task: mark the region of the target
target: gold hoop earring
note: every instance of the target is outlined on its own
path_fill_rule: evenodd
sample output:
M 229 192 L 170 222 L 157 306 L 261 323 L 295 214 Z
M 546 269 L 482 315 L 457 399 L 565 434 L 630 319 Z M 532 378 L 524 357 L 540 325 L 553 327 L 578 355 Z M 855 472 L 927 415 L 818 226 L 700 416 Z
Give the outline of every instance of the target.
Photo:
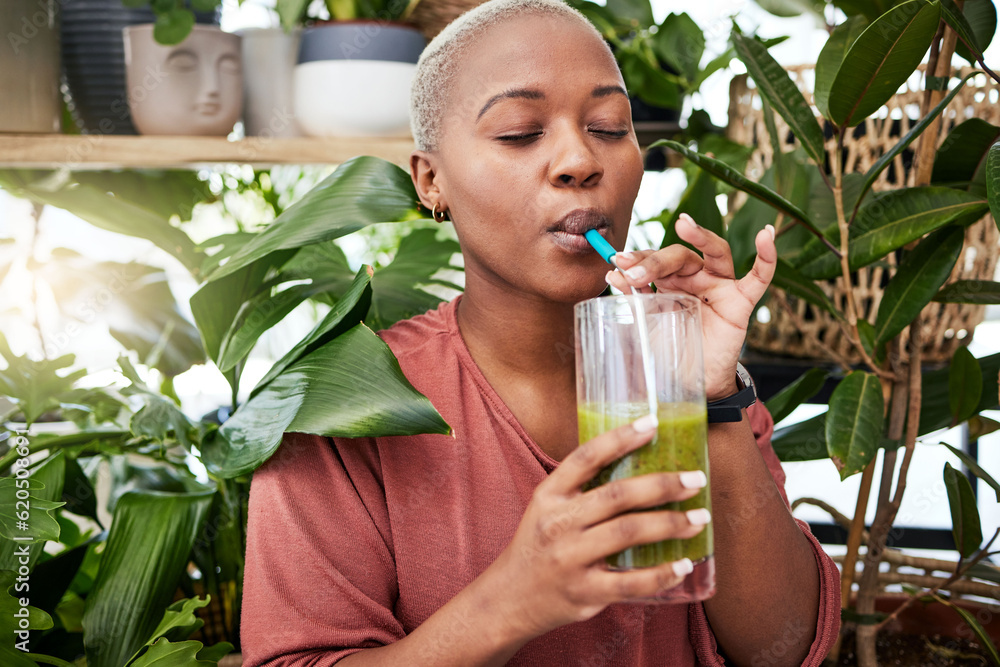
M 440 211 L 440 218 L 437 209 L 438 202 L 435 202 L 432 208 L 432 215 L 435 221 L 439 223 L 442 223 L 447 220 L 446 214 L 445 210 Z

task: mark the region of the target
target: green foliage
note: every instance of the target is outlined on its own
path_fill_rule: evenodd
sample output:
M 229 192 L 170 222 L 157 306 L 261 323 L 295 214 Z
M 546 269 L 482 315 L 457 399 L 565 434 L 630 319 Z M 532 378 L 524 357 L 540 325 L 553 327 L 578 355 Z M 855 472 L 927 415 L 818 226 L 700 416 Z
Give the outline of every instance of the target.
M 2 334 L 0 334 L 0 355 L 8 366 L 0 372 L 0 395 L 5 396 L 19 408 L 24 420 L 29 427 L 45 412 L 59 409 L 72 394 L 74 383 L 86 374 L 85 368 L 59 374 L 75 364 L 75 355 L 69 354 L 52 359 L 33 360 L 26 355 L 18 356 L 13 353 Z
M 829 119 L 840 127 L 853 127 L 877 110 L 894 94 L 912 73 L 927 51 L 939 25 L 940 5 L 922 0 L 908 0 L 876 19 L 855 41 L 846 54 L 830 89 L 829 100 Z
M 978 550 L 983 538 L 975 494 L 968 479 L 946 462 L 944 469 L 943 478 L 947 493 L 952 518 L 954 539 L 956 547 L 963 558 L 970 556 Z
M 19 479 L 5 477 L 0 479 L 0 537 L 9 540 L 24 540 L 28 542 L 43 542 L 49 540 L 57 540 L 59 536 L 59 526 L 52 512 L 64 503 L 46 500 L 42 494 L 44 487 L 43 483 L 30 477 Z
M 983 169 L 990 146 L 1000 139 L 1000 128 L 978 118 L 971 118 L 954 127 L 938 150 L 935 158 L 932 179 L 932 183 L 957 187 L 964 187 L 967 183 L 970 188 L 978 175 Z
M 776 423 L 781 421 L 794 411 L 797 407 L 816 395 L 822 388 L 828 375 L 827 371 L 817 368 L 809 370 L 766 402 L 766 406 Z
M 187 562 L 195 539 L 201 531 L 214 491 L 204 491 L 199 493 L 175 494 L 156 492 L 134 492 L 126 494 L 118 502 L 99 571 L 92 592 L 87 596 L 83 625 L 88 664 L 93 667 L 118 667 L 127 663 L 157 627 L 176 589 L 177 581 Z M 121 609 L 131 610 L 127 620 L 123 623 Z
M 983 382 L 983 374 L 979 363 L 966 347 L 959 347 L 953 356 L 949 371 L 948 389 L 949 403 L 953 426 L 968 419 L 977 413 L 982 394 Z
M 882 433 L 884 405 L 881 387 L 877 376 L 863 371 L 854 371 L 842 380 L 833 393 L 825 422 L 826 442 L 829 455 L 843 479 L 863 470 L 876 454 Z
M 0 659 L 6 667 L 37 667 L 36 663 L 15 647 L 15 641 L 23 641 L 26 637 L 19 637 L 14 633 L 25 629 L 20 627 L 20 620 L 25 620 L 28 631 L 37 631 L 49 629 L 54 625 L 50 615 L 35 607 L 22 606 L 21 602 L 24 589 L 18 588 L 17 575 L 14 571 L 0 571 Z M 19 594 L 12 596 L 12 589 Z
M 987 156 L 986 178 L 989 206 L 990 210 L 995 222 L 1000 230 L 1000 140 L 992 145 Z
M 978 58 L 991 44 L 997 28 L 997 11 L 993 0 L 966 0 L 962 10 L 966 22 L 970 25 L 975 38 L 975 44 L 972 45 L 978 53 L 973 53 L 963 42 L 957 45 L 956 54 L 965 59 L 971 64 L 975 64 Z
M 984 482 L 994 490 L 997 502 L 1000 503 L 1000 482 L 998 482 L 984 469 L 979 465 L 978 461 L 973 458 L 961 450 L 955 448 L 945 443 L 940 443 L 958 457 L 962 462 L 976 477 Z
M 934 301 L 945 303 L 964 303 L 985 305 L 1000 304 L 1000 282 L 975 280 L 964 280 L 951 283 L 940 290 L 934 297 Z
M 769 53 L 764 44 L 755 39 L 746 37 L 734 30 L 731 37 L 740 58 L 745 64 L 761 95 L 787 122 L 795 135 L 799 138 L 807 154 L 817 163 L 822 163 L 824 152 L 824 135 L 810 107 L 796 85 L 785 70 Z
M 949 277 L 961 253 L 965 239 L 964 228 L 951 226 L 937 231 L 922 240 L 915 249 L 907 253 L 884 292 L 875 324 L 875 346 L 882 346 L 898 334 L 913 321 Z
M 814 100 L 821 114 L 825 117 L 830 117 L 829 104 L 830 92 L 840 68 L 850 49 L 868 25 L 868 21 L 862 14 L 851 18 L 835 28 L 818 57 L 815 69 L 816 78 Z

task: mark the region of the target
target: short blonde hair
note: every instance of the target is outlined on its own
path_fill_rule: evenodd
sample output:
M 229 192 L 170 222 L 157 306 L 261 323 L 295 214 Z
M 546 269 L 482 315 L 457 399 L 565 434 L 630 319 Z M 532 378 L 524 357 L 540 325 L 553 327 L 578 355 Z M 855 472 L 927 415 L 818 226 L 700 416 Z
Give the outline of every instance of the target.
M 410 106 L 411 129 L 417 149 L 428 151 L 436 151 L 440 137 L 440 128 L 450 90 L 464 50 L 477 36 L 509 19 L 529 14 L 570 18 L 587 27 L 610 50 L 600 33 L 584 15 L 561 0 L 489 0 L 458 17 L 433 39 L 420 56 L 411 89 Z

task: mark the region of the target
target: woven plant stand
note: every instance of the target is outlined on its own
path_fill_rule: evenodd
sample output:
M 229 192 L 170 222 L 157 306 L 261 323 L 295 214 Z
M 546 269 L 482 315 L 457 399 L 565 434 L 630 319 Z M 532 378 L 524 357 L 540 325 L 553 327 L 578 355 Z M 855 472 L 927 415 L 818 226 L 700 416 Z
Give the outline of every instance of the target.
M 767 304 L 770 317 L 769 322 L 753 321 L 748 334 L 748 344 L 752 349 L 772 354 L 856 363 L 862 361 L 836 321 L 829 315 L 773 287 Z M 845 141 L 845 173 L 864 173 L 920 120 L 921 77 L 913 76 L 905 90 L 888 102 L 888 111 L 863 121 L 864 134 L 850 133 Z M 751 179 L 759 180 L 773 161 L 772 145 L 768 137 L 760 100 L 746 75 L 736 76 L 731 84 L 729 138 L 742 144 L 756 146 L 745 171 Z M 968 344 L 976 326 L 983 321 L 985 306 L 932 303 L 923 311 L 921 337 L 925 362 L 947 361 L 959 346 Z M 999 232 L 990 215 L 967 228 L 965 246 L 948 283 L 958 280 L 992 280 L 997 269 Z M 996 83 L 984 76 L 969 82 L 942 114 L 941 144 L 955 125 L 974 117 L 1000 125 L 1000 90 Z M 886 259 L 886 266 L 864 268 L 855 273 L 856 282 L 852 287 L 860 318 L 875 323 L 884 288 L 897 261 L 892 253 Z M 874 185 L 876 192 L 912 186 L 916 174 L 910 168 L 916 141 L 884 171 Z M 812 65 L 787 68 L 811 104 L 815 77 Z M 843 277 L 823 283 L 822 288 L 840 310 L 846 305 L 846 293 Z M 798 143 L 782 118 L 774 115 L 783 151 L 792 152 Z M 735 211 L 747 199 L 744 193 L 735 193 L 730 199 L 730 211 Z M 826 149 L 835 151 L 836 139 L 829 138 Z

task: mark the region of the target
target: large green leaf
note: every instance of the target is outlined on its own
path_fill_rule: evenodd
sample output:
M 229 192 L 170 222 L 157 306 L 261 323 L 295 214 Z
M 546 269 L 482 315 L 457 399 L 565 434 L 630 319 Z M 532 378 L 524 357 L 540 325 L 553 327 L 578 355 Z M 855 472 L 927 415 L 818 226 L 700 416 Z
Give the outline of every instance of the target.
M 864 469 L 876 454 L 882 436 L 884 403 L 880 381 L 874 374 L 861 371 L 854 371 L 841 381 L 831 396 L 829 410 L 826 416 L 825 431 L 828 452 L 839 472 L 842 480 Z
M 971 46 L 975 51 L 969 54 L 976 58 L 982 55 L 982 51 L 978 45 L 978 39 L 974 29 L 961 9 L 955 4 L 954 0 L 938 0 L 941 7 L 941 17 L 957 35 L 960 43 Z
M 293 285 L 272 295 L 267 291 L 262 292 L 244 304 L 234 320 L 229 331 L 222 341 L 217 365 L 223 372 L 228 371 L 247 356 L 263 333 L 278 323 L 300 304 L 311 297 L 329 290 L 341 282 L 315 282 Z
M 145 436 L 160 442 L 167 442 L 171 437 L 189 450 L 194 443 L 194 433 L 196 429 L 189 419 L 172 400 L 146 386 L 127 357 L 121 356 L 118 361 L 122 373 L 132 383 L 122 391 L 125 395 L 140 397 L 144 405 L 132 415 L 129 426 L 132 433 L 137 436 Z
M 22 606 L 20 601 L 24 598 L 24 591 L 15 591 L 14 596 L 10 592 L 16 581 L 18 575 L 12 571 L 0 571 L 0 662 L 6 667 L 37 667 L 37 663 L 25 655 L 27 645 L 28 631 L 37 631 L 53 628 L 52 618 L 44 611 L 32 606 Z M 23 619 L 26 628 L 19 627 Z M 18 636 L 18 631 L 24 631 L 23 635 Z
M 654 21 L 650 0 L 609 0 L 606 4 L 608 10 L 614 13 L 615 16 L 631 22 L 635 22 L 636 27 L 648 27 L 652 25 Z
M 991 487 L 994 491 L 998 503 L 1000 503 L 1000 482 L 998 482 L 984 469 L 979 465 L 978 461 L 963 451 L 942 442 L 941 444 L 947 448 L 960 459 L 965 466 L 979 479 Z
M 804 403 L 817 394 L 822 388 L 828 375 L 826 370 L 819 368 L 814 368 L 809 370 L 768 400 L 766 406 L 776 423 L 781 421 L 785 418 L 800 405 Z
M 980 55 L 984 53 L 993 40 L 997 27 L 997 11 L 993 0 L 966 0 L 962 11 L 975 36 L 975 45 Z M 977 57 L 964 44 L 960 43 L 956 46 L 956 54 L 975 65 Z
M 788 17 L 799 16 L 805 13 L 811 13 L 819 18 L 823 18 L 825 4 L 824 0 L 756 0 L 757 4 L 766 11 L 778 17 Z
M 903 330 L 931 300 L 950 275 L 962 250 L 965 236 L 964 229 L 957 227 L 947 227 L 936 232 L 923 239 L 916 248 L 906 254 L 897 271 L 886 288 L 878 309 L 875 325 L 875 338 L 877 347 L 887 342 Z
M 856 219 L 850 230 L 849 263 L 851 270 L 858 270 L 932 231 L 965 216 L 980 216 L 986 212 L 986 202 L 970 194 L 949 188 L 933 187 L 909 188 L 879 193 L 861 205 Z M 814 279 L 827 279 L 839 275 L 841 269 L 839 261 L 814 239 L 804 250 L 795 267 L 805 276 Z M 838 232 L 831 230 L 831 238 Z
M 450 258 L 461 250 L 459 244 L 451 240 L 438 240 L 434 229 L 417 229 L 403 238 L 393 260 L 388 265 L 376 269 L 371 279 L 372 291 L 372 304 L 365 321 L 372 330 L 386 329 L 395 322 L 421 314 L 438 306 L 442 299 L 424 290 L 423 286 L 437 286 L 457 290 L 458 286 L 444 279 L 434 277 L 439 270 L 449 268 Z
M 800 141 L 806 152 L 816 164 L 822 166 L 825 162 L 824 135 L 811 108 L 796 85 L 791 79 L 788 73 L 768 52 L 767 48 L 760 42 L 753 38 L 746 37 L 734 30 L 731 36 L 738 55 L 746 66 L 760 93 L 788 124 L 791 130 Z
M 695 80 L 699 72 L 699 67 L 705 48 L 705 37 L 700 27 L 685 13 L 677 14 L 671 13 L 665 18 L 652 38 L 652 46 L 658 57 L 670 65 L 690 82 Z
M 829 114 L 834 123 L 842 127 L 851 127 L 858 124 L 888 101 L 914 71 L 928 49 L 937 30 L 940 16 L 940 5 L 922 0 L 910 0 L 895 7 L 874 21 L 857 39 L 848 52 L 830 90 L 829 101 Z
M 683 100 L 679 78 L 662 69 L 651 55 L 638 48 L 629 48 L 618 51 L 617 58 L 630 95 L 635 95 L 651 106 L 671 109 L 680 109 Z
M 86 369 L 65 372 L 75 361 L 75 356 L 71 354 L 37 360 L 32 359 L 26 355 L 16 356 L 8 345 L 4 336 L 0 333 L 0 356 L 8 366 L 0 372 L 0 394 L 18 406 L 23 415 L 25 421 L 29 426 L 46 411 L 58 409 L 65 399 L 70 396 L 76 381 L 86 375 Z
M 666 210 L 659 216 L 659 220 L 663 225 L 665 234 L 660 248 L 675 244 L 690 245 L 681 240 L 676 231 L 676 223 L 682 213 L 686 213 L 700 225 L 725 239 L 726 235 L 724 222 L 715 200 L 717 193 L 714 180 L 708 172 L 698 169 L 682 194 L 677 206 L 672 211 Z
M 868 25 L 868 21 L 862 14 L 850 18 L 835 28 L 823 48 L 817 60 L 815 70 L 815 85 L 814 100 L 818 109 L 824 117 L 829 117 L 829 105 L 830 91 L 843 62 L 850 48 Z
M 986 173 L 989 207 L 995 223 L 1000 230 L 1000 141 L 993 144 L 988 153 Z
M 205 491 L 200 493 L 175 494 L 156 492 L 133 492 L 125 494 L 117 504 L 97 579 L 87 600 L 83 623 L 88 667 L 121 667 L 144 643 L 158 625 L 176 590 L 177 583 L 185 568 L 194 542 L 201 530 L 215 491 Z
M 941 429 L 950 427 L 953 419 L 950 402 L 950 394 L 948 390 L 950 374 L 950 363 L 946 367 L 923 373 L 923 383 L 922 402 L 918 434 L 923 435 Z M 1000 408 L 1000 386 L 998 386 L 998 375 L 1000 375 L 1000 353 L 978 359 L 983 381 L 980 401 L 976 411 L 993 410 Z
M 990 148 L 1000 137 L 1000 128 L 978 118 L 971 118 L 956 126 L 947 136 L 936 154 L 932 177 L 932 184 L 951 185 L 972 182 L 984 163 Z
M 786 262 L 779 257 L 772 284 L 782 289 L 788 294 L 802 299 L 836 317 L 842 317 L 830 299 L 815 282 L 803 276 Z
M 129 169 L 120 171 L 74 171 L 71 178 L 79 183 L 113 195 L 116 199 L 126 201 L 143 207 L 169 220 L 175 215 L 182 221 L 191 220 L 195 205 L 216 200 L 208 180 L 200 178 L 197 171 L 185 170 L 152 170 Z
M 282 26 L 286 32 L 290 32 L 301 24 L 309 4 L 310 0 L 277 0 L 276 9 Z
M 952 425 L 956 425 L 968 419 L 977 413 L 982 395 L 983 381 L 983 373 L 978 361 L 965 346 L 957 348 L 953 356 L 949 371 L 948 387 L 949 391 L 949 403 L 952 419 Z
M 968 478 L 953 468 L 950 464 L 946 463 L 944 469 L 943 477 L 946 488 L 953 525 L 952 529 L 956 548 L 963 558 L 971 556 L 979 547 L 983 539 L 980 519 L 975 496 Z
M 879 176 L 916 138 L 920 136 L 931 123 L 935 121 L 938 117 L 964 87 L 967 82 L 977 74 L 970 74 L 960 81 L 950 93 L 921 120 L 888 151 L 881 156 L 865 173 L 863 186 L 861 191 L 862 195 L 868 192 Z
M 208 279 L 213 281 L 231 274 L 273 253 L 331 240 L 350 233 L 375 222 L 392 222 L 417 218 L 417 196 L 408 173 L 388 161 L 363 155 L 345 163 L 297 202 L 285 210 L 263 231 L 229 257 L 228 261 L 213 272 Z
M 291 431 L 338 437 L 369 437 L 426 433 L 449 433 L 450 429 L 428 400 L 409 384 L 387 345 L 362 323 L 304 356 L 271 380 L 246 403 L 222 427 L 214 440 L 203 444 L 202 459 L 211 472 L 229 478 L 249 473 L 266 461 L 279 446 L 284 432 Z
M 324 345 L 361 322 L 370 308 L 371 300 L 371 268 L 363 265 L 349 287 L 326 315 L 314 328 L 278 361 L 270 369 L 251 392 L 251 399 L 286 369 L 307 354 Z
M 175 257 L 192 273 L 197 273 L 202 260 L 193 242 L 184 231 L 172 225 L 169 217 L 159 214 L 139 203 L 116 197 L 103 189 L 92 184 L 82 184 L 75 181 L 68 175 L 57 172 L 1 171 L 0 176 L 0 186 L 10 190 L 16 195 L 63 209 L 102 229 L 130 236 L 146 239 Z
M 744 176 L 729 165 L 725 163 L 692 150 L 680 143 L 670 140 L 660 140 L 651 144 L 650 149 L 662 145 L 675 150 L 691 161 L 717 178 L 766 203 L 793 219 L 802 223 L 815 234 L 822 235 L 806 213 L 786 199 L 772 190 L 761 185 Z
M 200 653 L 203 649 L 203 644 L 198 641 L 183 641 L 175 644 L 164 638 L 160 638 L 147 649 L 140 657 L 129 663 L 128 667 L 213 667 L 217 666 L 217 660 L 205 660 L 200 658 Z
M 934 301 L 945 303 L 964 303 L 986 305 L 1000 304 L 1000 282 L 976 280 L 964 280 L 948 284 L 935 295 Z
M 892 8 L 905 0 L 832 0 L 832 4 L 845 12 L 848 16 L 863 15 L 873 21 L 886 13 Z

